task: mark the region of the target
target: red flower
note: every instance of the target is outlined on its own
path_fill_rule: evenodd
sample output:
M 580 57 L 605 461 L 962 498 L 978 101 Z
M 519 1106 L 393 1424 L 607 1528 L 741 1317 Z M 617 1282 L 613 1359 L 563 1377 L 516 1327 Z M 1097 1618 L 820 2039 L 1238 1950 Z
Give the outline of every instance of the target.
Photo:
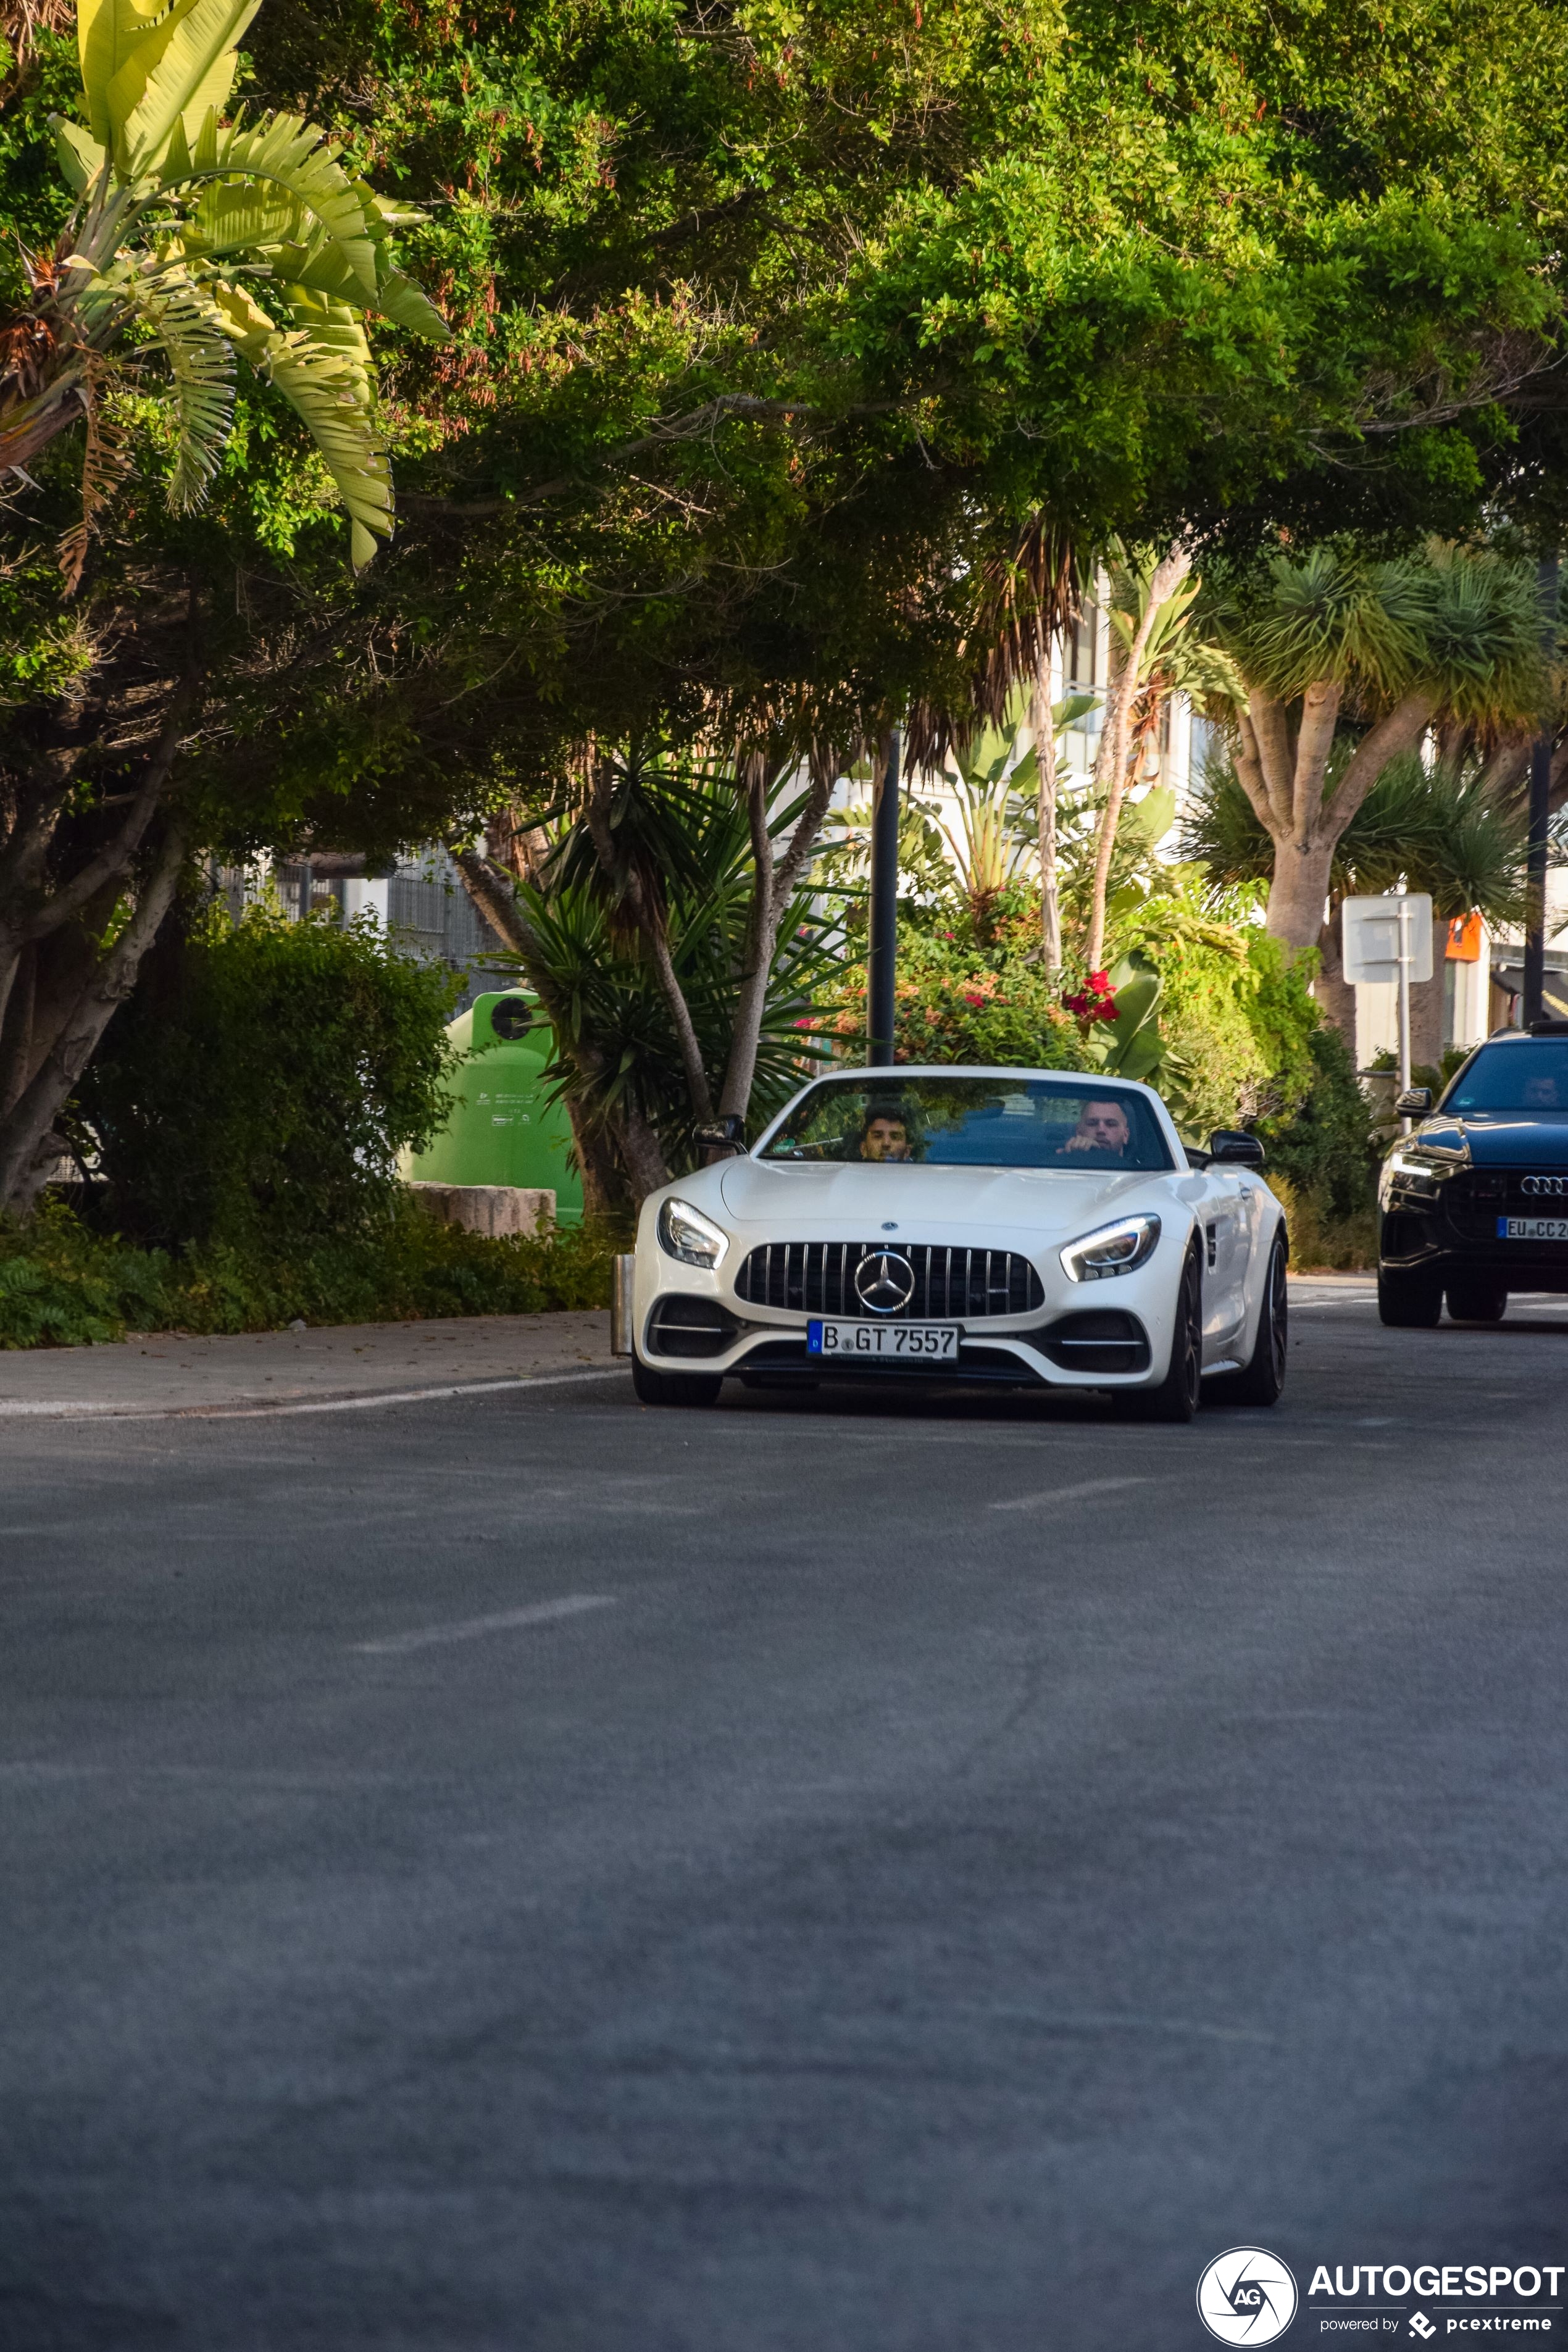
M 1089 986 L 1098 994 L 1103 995 L 1109 992 L 1109 974 L 1102 971 L 1089 973 Z
M 964 990 L 963 993 L 965 1001 L 971 1007 L 977 1007 L 982 1006 L 985 1001 L 984 994 L 980 992 L 973 990 Z
M 1119 1011 L 1114 1003 L 1108 1002 L 1100 1004 L 1098 1008 L 1096 1017 L 1101 1021 L 1115 1022 L 1120 1018 Z

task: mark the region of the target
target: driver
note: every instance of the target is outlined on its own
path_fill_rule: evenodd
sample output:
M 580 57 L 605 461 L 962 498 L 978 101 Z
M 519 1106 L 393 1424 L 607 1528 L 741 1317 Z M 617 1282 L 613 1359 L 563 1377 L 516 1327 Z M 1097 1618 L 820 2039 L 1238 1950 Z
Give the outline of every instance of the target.
M 870 1105 L 862 1118 L 858 1144 L 858 1155 L 861 1160 L 870 1161 L 907 1161 L 912 1157 L 905 1116 L 894 1107 Z
M 1085 1103 L 1074 1134 L 1062 1148 L 1064 1153 L 1101 1152 L 1121 1158 L 1131 1144 L 1131 1129 L 1123 1104 L 1116 1098 L 1091 1098 Z
M 1547 1072 L 1537 1072 L 1527 1076 L 1523 1087 L 1523 1108 L 1554 1109 L 1562 1108 L 1558 1078 Z

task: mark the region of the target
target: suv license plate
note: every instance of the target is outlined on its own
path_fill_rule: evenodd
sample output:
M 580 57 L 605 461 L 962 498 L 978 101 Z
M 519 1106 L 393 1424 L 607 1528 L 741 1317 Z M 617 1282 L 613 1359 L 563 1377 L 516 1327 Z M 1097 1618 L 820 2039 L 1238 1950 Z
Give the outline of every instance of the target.
M 1514 1239 L 1524 1241 L 1568 1241 L 1568 1217 L 1510 1217 L 1500 1216 L 1497 1221 L 1497 1238 Z
M 861 1360 L 888 1359 L 957 1360 L 959 1327 L 909 1323 L 873 1324 L 862 1321 L 811 1318 L 807 1327 L 808 1353 L 815 1356 L 851 1358 Z

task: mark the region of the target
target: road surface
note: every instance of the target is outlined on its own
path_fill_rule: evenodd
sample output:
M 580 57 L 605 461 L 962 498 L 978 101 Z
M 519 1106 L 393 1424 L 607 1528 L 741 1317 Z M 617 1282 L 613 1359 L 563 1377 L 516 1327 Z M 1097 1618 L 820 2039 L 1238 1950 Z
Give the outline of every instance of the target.
M 865 1391 L 800 1400 L 730 1390 L 711 1413 L 639 1410 L 623 1371 L 539 1389 L 314 1415 L 0 1425 L 0 2345 L 8 2352 L 1170 2352 L 1207 2343 L 1194 2305 L 1200 2271 L 1226 2247 L 1269 2249 L 1296 2273 L 1303 2305 L 1287 2344 L 1324 2341 L 1316 2264 L 1568 2263 L 1568 1593 L 1563 1489 L 1568 1310 L 1538 1306 L 1498 1331 L 1383 1332 L 1363 1290 L 1297 1290 L 1289 1399 L 1274 1414 L 1207 1410 L 1191 1430 L 1127 1426 L 1080 1404 Z

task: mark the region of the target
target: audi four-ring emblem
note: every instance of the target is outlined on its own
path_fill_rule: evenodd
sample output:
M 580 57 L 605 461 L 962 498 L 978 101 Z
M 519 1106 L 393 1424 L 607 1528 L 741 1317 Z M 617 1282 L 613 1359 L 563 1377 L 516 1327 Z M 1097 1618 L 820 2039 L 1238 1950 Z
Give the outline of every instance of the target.
M 1568 1176 L 1531 1174 L 1522 1178 L 1521 1190 L 1524 1194 L 1539 1197 L 1543 1196 L 1561 1197 L 1568 1194 Z
M 885 1249 L 864 1255 L 855 1269 L 854 1279 L 856 1293 L 863 1306 L 873 1314 L 894 1315 L 909 1304 L 915 1288 L 915 1271 L 908 1259 L 896 1251 Z

